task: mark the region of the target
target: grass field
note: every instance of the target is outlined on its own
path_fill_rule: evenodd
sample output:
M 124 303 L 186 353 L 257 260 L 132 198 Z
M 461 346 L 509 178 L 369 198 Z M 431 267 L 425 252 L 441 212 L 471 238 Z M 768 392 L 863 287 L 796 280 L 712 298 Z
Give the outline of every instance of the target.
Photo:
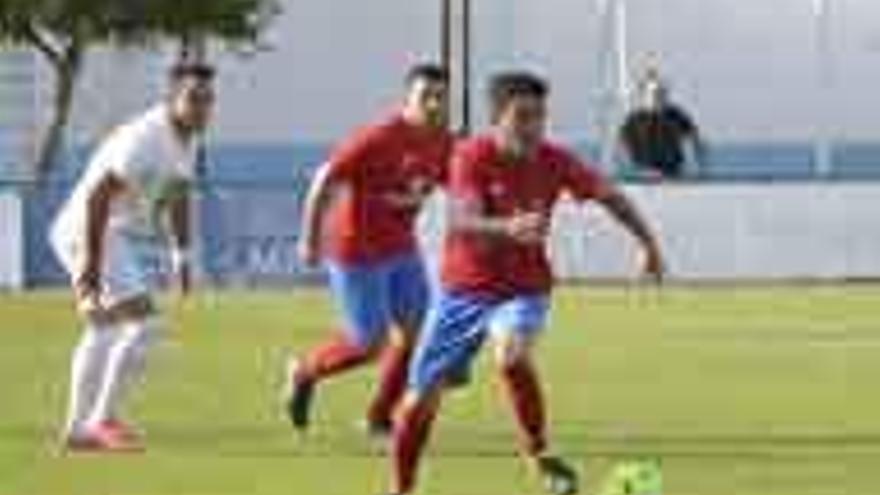
M 585 475 L 589 494 L 613 461 L 643 454 L 662 458 L 668 495 L 877 495 L 880 484 L 874 477 L 880 458 L 880 286 L 814 288 L 670 289 L 661 294 L 617 289 L 568 289 L 558 292 L 552 324 L 540 354 L 550 393 L 556 449 L 576 461 Z M 61 458 L 51 450 L 63 407 L 68 354 L 77 334 L 66 296 L 49 292 L 0 297 L 0 495 L 224 495 L 228 494 L 377 495 L 385 483 L 386 463 L 374 454 L 355 427 L 370 389 L 371 370 L 350 375 L 321 388 L 314 434 L 304 441 L 293 437 L 276 409 L 277 372 L 285 353 L 317 341 L 333 315 L 325 294 L 321 291 L 221 293 L 196 298 L 172 336 L 154 355 L 148 387 L 133 404 L 149 435 L 149 452 L 142 456 Z M 433 442 L 420 493 L 428 495 L 505 495 L 542 493 L 514 456 L 512 430 L 505 404 L 500 400 L 486 360 L 482 359 L 473 386 L 451 396 Z

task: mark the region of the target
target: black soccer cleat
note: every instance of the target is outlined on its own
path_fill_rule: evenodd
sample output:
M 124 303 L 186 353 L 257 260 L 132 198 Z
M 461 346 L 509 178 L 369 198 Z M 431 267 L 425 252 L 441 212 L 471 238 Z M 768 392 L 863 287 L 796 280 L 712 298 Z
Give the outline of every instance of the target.
M 538 458 L 538 468 L 545 490 L 552 495 L 572 495 L 578 492 L 579 485 L 578 476 L 575 470 L 560 458 L 551 456 Z
M 302 433 L 308 428 L 310 420 L 310 414 L 312 402 L 314 394 L 314 382 L 310 380 L 298 379 L 298 373 L 301 363 L 295 359 L 291 359 L 288 364 L 286 372 L 287 379 L 285 389 L 286 396 L 284 401 L 285 411 L 294 429 Z
M 372 439 L 378 441 L 387 441 L 392 436 L 393 430 L 393 422 L 389 420 L 379 421 L 368 421 L 366 423 L 366 434 Z
M 393 434 L 393 423 L 389 420 L 384 421 L 367 421 L 365 426 L 367 438 L 371 446 L 374 453 L 383 455 L 389 452 Z

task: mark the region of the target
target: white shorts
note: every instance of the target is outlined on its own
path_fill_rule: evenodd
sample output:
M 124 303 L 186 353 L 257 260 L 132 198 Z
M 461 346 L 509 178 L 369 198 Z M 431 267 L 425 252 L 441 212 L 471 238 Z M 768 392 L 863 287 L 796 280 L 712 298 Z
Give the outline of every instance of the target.
M 107 232 L 104 248 L 104 257 L 101 278 L 100 305 L 105 308 L 110 308 L 120 303 L 139 297 L 148 296 L 158 288 L 159 283 L 161 250 L 154 242 L 134 240 L 117 233 Z M 84 263 L 84 246 L 82 242 L 67 240 L 53 233 L 50 237 L 52 246 L 58 258 L 70 277 L 72 285 L 77 280 Z

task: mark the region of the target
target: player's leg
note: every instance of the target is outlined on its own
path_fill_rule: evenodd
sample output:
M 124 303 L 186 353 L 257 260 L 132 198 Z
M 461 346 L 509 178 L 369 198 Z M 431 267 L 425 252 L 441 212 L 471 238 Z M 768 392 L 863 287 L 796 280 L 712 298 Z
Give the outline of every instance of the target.
M 126 450 L 139 448 L 139 439 L 133 428 L 126 425 L 121 421 L 121 410 L 132 389 L 142 381 L 149 351 L 161 336 L 163 326 L 151 294 L 155 286 L 155 273 L 159 247 L 148 243 L 141 244 L 121 238 L 110 239 L 105 256 L 101 299 L 103 304 L 99 317 L 113 327 L 114 341 L 108 353 L 103 375 L 88 422 L 92 431 L 104 441 L 105 447 Z
M 72 353 L 71 360 L 67 418 L 65 422 L 64 435 L 68 442 L 75 443 L 86 436 L 86 424 L 94 405 L 106 365 L 107 357 L 114 341 L 113 330 L 102 322 L 86 319 L 79 341 Z
M 75 353 L 73 366 L 71 408 L 77 427 L 76 433 L 68 437 L 69 447 L 98 448 L 116 450 L 133 450 L 139 448 L 134 430 L 121 422 L 119 412 L 124 398 L 143 372 L 148 349 L 157 336 L 159 328 L 155 307 L 149 294 L 152 289 L 151 273 L 145 260 L 146 254 L 123 239 L 111 238 L 107 245 L 101 276 L 100 306 L 96 308 L 80 308 L 94 335 L 100 339 L 92 342 L 87 336 Z
M 84 327 L 79 340 L 71 355 L 67 414 L 63 431 L 63 443 L 66 448 L 82 448 L 97 447 L 89 434 L 88 422 L 91 416 L 105 373 L 108 357 L 116 337 L 115 328 L 104 315 L 85 311 L 78 305 Z M 60 263 L 68 273 L 72 281 L 76 280 L 81 263 L 82 251 L 75 243 L 67 241 L 53 229 L 50 237 L 51 245 Z
M 467 368 L 484 340 L 485 318 L 491 309 L 491 305 L 478 299 L 460 295 L 440 294 L 432 306 L 410 364 L 408 379 L 408 389 L 395 418 L 391 449 L 392 475 L 392 495 L 403 495 L 411 493 L 415 487 L 419 462 L 424 448 L 427 443 L 432 425 L 440 406 L 442 392 L 448 377 L 460 375 L 463 368 Z
M 328 270 L 330 289 L 342 316 L 342 329 L 333 331 L 330 337 L 299 359 L 293 360 L 286 372 L 290 382 L 286 386 L 285 408 L 294 429 L 303 430 L 308 427 L 315 388 L 319 382 L 369 361 L 378 353 L 385 341 L 390 319 L 390 313 L 387 295 L 387 268 L 381 264 L 370 266 L 345 266 L 330 264 Z
M 99 381 L 104 369 L 107 354 L 112 342 L 110 330 L 100 322 L 84 319 L 84 326 L 80 338 L 71 355 L 67 414 L 63 431 L 65 442 L 71 443 L 84 436 L 85 423 L 93 405 Z M 50 236 L 50 242 L 57 258 L 70 277 L 71 281 L 76 279 L 76 267 L 80 265 L 78 251 L 73 243 L 66 242 L 53 230 Z
M 531 297 L 519 297 L 508 300 L 497 307 L 490 320 L 490 333 L 492 337 L 494 358 L 496 366 L 506 393 L 511 402 L 523 452 L 528 455 L 534 455 L 546 449 L 545 416 L 544 398 L 532 357 L 532 352 L 538 334 L 545 325 L 548 304 L 545 295 Z
M 401 403 L 399 414 L 396 419 L 391 442 L 390 457 L 392 464 L 390 495 L 408 495 L 415 489 L 420 459 L 427 444 L 434 421 L 440 409 L 444 387 L 442 381 L 425 386 L 420 392 L 408 392 Z
M 381 355 L 377 390 L 368 409 L 367 419 L 371 434 L 383 436 L 390 434 L 393 412 L 405 393 L 408 366 L 411 354 L 429 304 L 430 290 L 425 267 L 419 255 L 414 253 L 396 260 L 389 273 L 389 295 L 390 307 L 395 327 Z
M 544 479 L 547 489 L 554 493 L 574 493 L 577 488 L 576 472 L 558 458 L 548 453 L 546 406 L 539 376 L 533 357 L 533 350 L 540 331 L 544 328 L 549 305 L 546 295 L 536 295 L 513 298 L 500 305 L 492 315 L 490 323 L 490 331 L 493 340 L 495 361 L 507 396 L 513 409 L 522 454 Z
M 143 294 L 129 297 L 107 309 L 107 319 L 113 323 L 115 336 L 113 344 L 108 353 L 104 374 L 88 422 L 92 430 L 105 437 L 108 443 L 116 444 L 121 448 L 136 447 L 138 438 L 133 429 L 121 421 L 121 409 L 132 390 L 143 378 L 149 351 L 161 334 L 162 324 L 150 295 Z

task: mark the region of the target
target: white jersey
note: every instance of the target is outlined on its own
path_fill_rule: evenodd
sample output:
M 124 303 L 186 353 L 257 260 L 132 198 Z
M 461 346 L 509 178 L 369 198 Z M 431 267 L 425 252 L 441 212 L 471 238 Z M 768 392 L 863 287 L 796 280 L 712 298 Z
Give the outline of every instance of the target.
M 165 234 L 161 220 L 161 212 L 172 196 L 188 186 L 194 176 L 196 157 L 196 147 L 193 141 L 185 142 L 180 139 L 173 127 L 166 104 L 159 104 L 127 123 L 114 130 L 99 147 L 91 159 L 68 200 L 59 212 L 53 224 L 51 236 L 56 245 L 83 247 L 86 240 L 86 221 L 87 201 L 101 181 L 111 174 L 122 180 L 126 186 L 124 193 L 112 198 L 106 235 L 156 240 Z

